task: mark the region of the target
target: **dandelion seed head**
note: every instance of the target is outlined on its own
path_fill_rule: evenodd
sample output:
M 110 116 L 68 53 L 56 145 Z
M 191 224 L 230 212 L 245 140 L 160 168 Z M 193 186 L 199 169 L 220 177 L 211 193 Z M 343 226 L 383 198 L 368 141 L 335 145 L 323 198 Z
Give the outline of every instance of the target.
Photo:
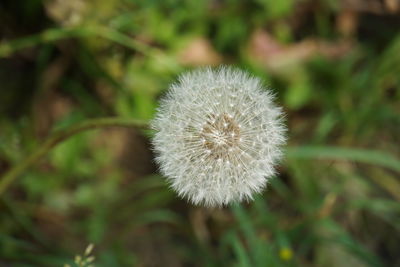
M 282 122 L 282 110 L 273 103 L 274 98 L 271 92 L 264 88 L 260 80 L 240 70 L 229 67 L 221 67 L 217 69 L 206 68 L 186 73 L 181 76 L 177 82 L 170 87 L 166 97 L 162 99 L 156 116 L 152 123 L 152 128 L 156 130 L 153 142 L 154 148 L 157 155 L 156 159 L 162 173 L 167 179 L 174 190 L 181 196 L 195 204 L 209 206 L 222 206 L 232 202 L 252 199 L 253 195 L 263 190 L 267 183 L 268 179 L 274 175 L 274 168 L 281 156 L 281 147 L 285 142 L 285 133 L 286 129 Z

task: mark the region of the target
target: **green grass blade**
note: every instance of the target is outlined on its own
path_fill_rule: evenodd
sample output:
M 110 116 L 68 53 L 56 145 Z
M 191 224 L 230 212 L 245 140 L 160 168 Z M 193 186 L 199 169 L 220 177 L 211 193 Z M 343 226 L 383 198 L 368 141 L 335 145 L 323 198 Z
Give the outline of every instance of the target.
M 348 148 L 337 147 L 321 146 L 301 146 L 297 147 L 291 147 L 286 150 L 286 154 L 288 158 L 303 159 L 325 159 L 342 160 L 346 160 L 370 164 L 377 165 L 391 169 L 395 171 L 400 172 L 400 160 L 389 154 L 381 151 L 373 150 L 362 149 Z

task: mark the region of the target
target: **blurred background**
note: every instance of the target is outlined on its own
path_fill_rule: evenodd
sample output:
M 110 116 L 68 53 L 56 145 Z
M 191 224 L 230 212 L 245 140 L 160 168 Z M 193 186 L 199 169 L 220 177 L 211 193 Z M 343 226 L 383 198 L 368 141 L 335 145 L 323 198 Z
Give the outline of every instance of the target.
M 148 120 L 152 118 L 159 98 L 181 72 L 200 66 L 225 64 L 238 66 L 262 78 L 276 93 L 278 102 L 284 107 L 289 131 L 289 144 L 278 174 L 266 191 L 252 202 L 220 209 L 208 209 L 194 206 L 176 197 L 157 172 L 149 142 L 152 132 L 114 127 L 77 134 L 54 148 L 39 162 L 19 176 L 0 196 L 0 266 L 88 266 L 74 263 L 75 256 L 84 254 L 85 248 L 92 243 L 96 266 L 400 266 L 400 0 L 252 0 L 246 1 L 228 0 L 193 1 L 187 0 L 1 0 L 0 5 L 0 175 L 19 165 L 56 129 L 63 129 L 88 119 L 110 116 Z

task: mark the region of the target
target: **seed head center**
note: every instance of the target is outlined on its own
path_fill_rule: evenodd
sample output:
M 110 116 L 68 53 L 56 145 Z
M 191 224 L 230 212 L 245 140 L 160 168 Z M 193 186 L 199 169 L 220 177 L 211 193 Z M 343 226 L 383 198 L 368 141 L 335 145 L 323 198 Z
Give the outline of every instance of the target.
M 222 157 L 233 148 L 238 145 L 240 138 L 240 129 L 238 125 L 231 116 L 225 113 L 217 115 L 209 115 L 206 123 L 202 130 L 200 135 L 203 140 L 203 144 L 205 148 L 211 152 L 211 154 L 218 158 Z

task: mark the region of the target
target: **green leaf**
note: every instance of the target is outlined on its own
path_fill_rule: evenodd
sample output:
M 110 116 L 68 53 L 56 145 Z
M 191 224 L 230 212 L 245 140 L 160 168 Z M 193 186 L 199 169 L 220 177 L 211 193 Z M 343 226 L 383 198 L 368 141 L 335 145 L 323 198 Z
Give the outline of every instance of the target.
M 389 154 L 381 151 L 364 149 L 350 148 L 339 147 L 319 146 L 301 146 L 297 147 L 289 147 L 286 151 L 286 155 L 288 158 L 301 159 L 321 159 L 346 160 L 370 164 L 377 165 L 391 169 L 395 171 L 400 172 L 400 160 Z

